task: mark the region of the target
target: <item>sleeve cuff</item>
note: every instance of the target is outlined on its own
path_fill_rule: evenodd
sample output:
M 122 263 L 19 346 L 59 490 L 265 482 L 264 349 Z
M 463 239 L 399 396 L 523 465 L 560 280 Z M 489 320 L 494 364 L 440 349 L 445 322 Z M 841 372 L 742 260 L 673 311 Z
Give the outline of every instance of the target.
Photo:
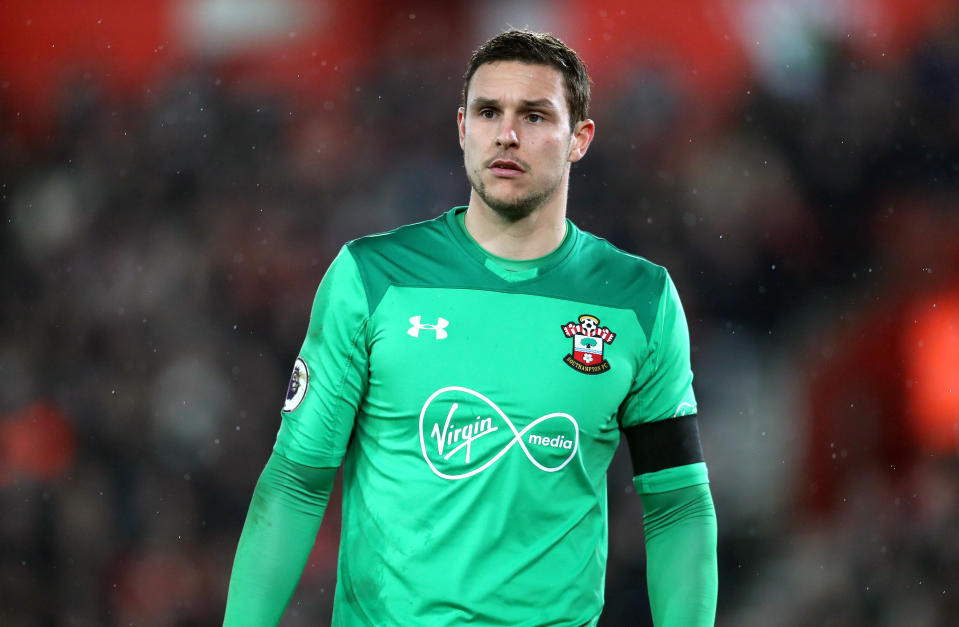
M 691 464 L 667 468 L 649 473 L 645 473 L 634 477 L 633 482 L 638 494 L 661 493 L 700 484 L 709 483 L 708 473 L 705 461 Z

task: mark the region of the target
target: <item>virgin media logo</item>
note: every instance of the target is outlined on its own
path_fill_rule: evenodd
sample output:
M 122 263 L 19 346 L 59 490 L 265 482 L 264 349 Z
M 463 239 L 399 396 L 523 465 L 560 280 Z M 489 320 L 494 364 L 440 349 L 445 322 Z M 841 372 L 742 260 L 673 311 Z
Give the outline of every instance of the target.
M 522 454 L 535 467 L 545 472 L 556 472 L 566 466 L 577 453 L 579 441 L 579 427 L 575 419 L 568 414 L 559 412 L 542 415 L 520 429 L 494 402 L 479 392 L 464 387 L 452 386 L 437 390 L 426 400 L 420 413 L 419 430 L 421 449 L 425 461 L 437 476 L 450 480 L 459 480 L 481 473 L 495 464 L 507 454 Z

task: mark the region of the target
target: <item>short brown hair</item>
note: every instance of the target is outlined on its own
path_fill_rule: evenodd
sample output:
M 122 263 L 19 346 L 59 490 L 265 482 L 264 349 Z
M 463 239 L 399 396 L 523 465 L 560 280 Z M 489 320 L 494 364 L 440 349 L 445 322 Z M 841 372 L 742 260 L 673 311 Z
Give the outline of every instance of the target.
M 585 65 L 576 52 L 550 33 L 539 33 L 518 29 L 510 29 L 490 39 L 473 53 L 464 77 L 462 98 L 464 108 L 467 101 L 469 83 L 478 68 L 483 64 L 501 61 L 516 61 L 524 63 L 550 66 L 556 68 L 564 77 L 567 104 L 570 114 L 570 125 L 571 131 L 577 122 L 587 119 L 590 97 L 590 81 Z

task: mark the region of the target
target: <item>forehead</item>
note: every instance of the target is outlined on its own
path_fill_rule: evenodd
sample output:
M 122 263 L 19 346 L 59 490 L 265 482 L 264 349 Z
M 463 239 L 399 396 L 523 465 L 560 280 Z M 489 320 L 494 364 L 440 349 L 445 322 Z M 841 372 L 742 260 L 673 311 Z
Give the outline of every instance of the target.
M 479 98 L 496 100 L 506 103 L 546 99 L 551 101 L 557 109 L 565 110 L 566 106 L 564 78 L 560 71 L 552 66 L 511 61 L 497 61 L 479 66 L 469 82 L 468 95 L 470 101 Z

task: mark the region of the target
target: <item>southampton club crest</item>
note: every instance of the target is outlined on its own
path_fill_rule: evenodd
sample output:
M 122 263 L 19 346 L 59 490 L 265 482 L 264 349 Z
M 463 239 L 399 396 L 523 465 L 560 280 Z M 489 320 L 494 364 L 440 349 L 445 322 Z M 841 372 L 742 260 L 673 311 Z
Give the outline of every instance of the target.
M 613 343 L 615 335 L 609 328 L 599 326 L 599 319 L 591 315 L 585 314 L 579 316 L 578 322 L 571 321 L 561 327 L 565 335 L 573 339 L 573 345 L 572 352 L 566 355 L 563 360 L 568 365 L 581 373 L 593 375 L 607 372 L 610 368 L 610 364 L 604 358 L 604 345 Z

